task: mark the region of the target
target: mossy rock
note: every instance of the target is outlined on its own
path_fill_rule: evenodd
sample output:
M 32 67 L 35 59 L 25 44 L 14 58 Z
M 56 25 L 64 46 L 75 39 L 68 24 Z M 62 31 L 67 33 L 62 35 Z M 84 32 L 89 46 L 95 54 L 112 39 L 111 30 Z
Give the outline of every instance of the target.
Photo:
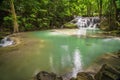
M 100 70 L 95 76 L 95 79 L 98 80 L 120 80 L 120 67 L 114 67 L 107 64 L 104 64 Z
M 81 72 L 77 74 L 77 80 L 93 80 L 92 75 L 91 77 L 88 73 L 82 72 Z
M 77 74 L 77 78 L 75 80 L 94 80 L 93 77 L 89 74 L 85 72 L 80 72 Z M 74 80 L 74 79 L 73 80 Z
M 64 24 L 64 27 L 67 28 L 76 28 L 78 26 L 75 24 L 71 23 L 68 23 Z
M 36 76 L 35 80 L 63 80 L 61 76 L 58 76 L 54 73 L 49 73 L 45 71 L 40 71 L 42 72 L 39 72 Z

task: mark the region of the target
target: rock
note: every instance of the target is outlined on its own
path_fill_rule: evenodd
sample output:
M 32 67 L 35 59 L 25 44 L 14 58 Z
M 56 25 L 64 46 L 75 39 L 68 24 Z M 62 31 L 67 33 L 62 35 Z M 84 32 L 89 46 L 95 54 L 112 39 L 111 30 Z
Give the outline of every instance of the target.
M 12 41 L 10 37 L 8 37 L 7 36 L 6 41 Z
M 69 80 L 94 80 L 92 76 L 86 72 L 80 72 L 78 73 L 76 78 L 72 78 Z
M 120 59 L 120 51 L 119 52 L 118 50 L 117 55 Z
M 77 80 L 94 80 L 92 76 L 86 72 L 79 72 L 77 75 Z
M 98 80 L 120 80 L 120 67 L 113 67 L 107 64 L 104 64 L 100 70 L 95 76 L 95 79 Z
M 43 71 L 39 72 L 36 76 L 36 80 L 63 80 L 62 77 L 58 77 L 55 73 L 50 73 Z
M 70 80 L 75 80 L 77 79 L 72 77 Z
M 90 72 L 79 72 L 76 77 L 77 78 L 71 78 L 70 74 L 68 78 L 67 75 L 61 76 L 63 77 L 59 76 L 61 77 L 58 76 L 54 73 L 50 73 L 43 71 L 39 72 L 36 76 L 35 80 L 120 80 L 120 67 L 119 62 L 117 65 L 113 64 L 109 65 L 111 64 L 105 64 L 101 67 L 99 71 L 95 71 L 97 72 L 94 74 Z M 114 57 L 113 60 L 114 62 Z

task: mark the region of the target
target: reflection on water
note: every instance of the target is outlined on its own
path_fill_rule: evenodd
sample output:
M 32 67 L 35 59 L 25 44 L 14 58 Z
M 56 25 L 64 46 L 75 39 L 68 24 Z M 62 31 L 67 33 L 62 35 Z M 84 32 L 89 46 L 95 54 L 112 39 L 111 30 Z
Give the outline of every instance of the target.
M 49 57 L 49 58 L 51 70 L 54 72 L 56 71 L 54 67 L 53 60 L 52 56 Z
M 48 31 L 42 31 L 40 32 L 36 32 L 28 33 L 32 36 L 26 37 L 31 39 L 31 37 L 36 39 L 34 40 L 37 40 L 41 42 L 39 43 L 35 43 L 31 45 L 28 44 L 24 45 L 18 49 L 14 49 L 9 52 L 9 55 L 7 55 L 7 53 L 3 55 L 0 55 L 0 80 L 30 80 L 33 75 L 40 71 L 44 71 L 43 70 L 50 72 L 54 72 L 58 74 L 64 74 L 69 72 L 73 72 L 73 74 L 72 76 L 74 77 L 78 71 L 82 71 L 83 69 L 87 67 L 92 63 L 94 62 L 94 60 L 103 54 L 108 52 L 112 52 L 120 50 L 119 44 L 120 46 L 120 41 L 119 39 L 103 40 L 105 39 L 95 38 L 81 38 L 83 37 L 78 38 L 74 36 L 69 36 L 61 34 L 57 35 L 58 34 Z
M 77 49 L 76 49 L 74 53 L 73 60 L 74 58 L 74 62 L 73 73 L 72 77 L 76 77 L 76 74 L 80 71 L 82 71 L 82 63 L 80 51 Z

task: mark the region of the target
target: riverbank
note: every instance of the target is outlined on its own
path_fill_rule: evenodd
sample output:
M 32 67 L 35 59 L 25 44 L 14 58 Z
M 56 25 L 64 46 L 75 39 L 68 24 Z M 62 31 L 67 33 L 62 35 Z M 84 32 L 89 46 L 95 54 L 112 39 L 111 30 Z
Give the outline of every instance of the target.
M 76 36 L 87 37 L 91 37 L 95 38 L 93 37 L 100 38 L 111 38 L 115 37 L 119 38 L 120 36 L 120 32 L 118 31 L 98 31 L 98 32 L 94 34 L 88 34 L 84 35 L 83 33 L 83 35 L 79 35 L 79 29 L 70 29 L 64 28 L 66 29 L 62 28 L 64 29 L 51 29 L 51 31 L 56 32 L 62 34 L 63 34 L 71 36 Z M 5 36 L 9 36 L 9 34 L 11 38 L 12 37 L 14 36 L 14 38 L 17 37 L 16 35 L 15 37 L 16 34 L 27 33 L 25 32 L 14 33 L 12 34 L 8 32 L 1 32 L 0 35 L 0 40 L 4 38 Z M 94 32 L 93 33 L 96 31 L 94 30 L 90 30 Z M 31 31 L 30 30 L 30 32 L 31 32 Z M 19 37 L 20 36 L 18 36 L 18 37 Z

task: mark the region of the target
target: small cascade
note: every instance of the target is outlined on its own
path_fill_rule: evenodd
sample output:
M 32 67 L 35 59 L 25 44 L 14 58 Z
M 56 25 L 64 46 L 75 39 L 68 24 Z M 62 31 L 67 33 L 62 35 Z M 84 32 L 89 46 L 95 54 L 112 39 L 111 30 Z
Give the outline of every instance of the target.
M 74 59 L 73 57 L 74 61 L 73 63 L 74 63 L 73 73 L 72 71 L 72 77 L 76 77 L 77 73 L 80 71 L 82 71 L 82 65 L 81 61 L 82 63 L 81 58 L 80 52 L 77 48 L 74 53 Z
M 11 40 L 8 36 L 6 37 L 0 41 L 0 47 L 5 47 L 13 44 L 14 42 L 15 41 Z
M 77 21 L 76 22 L 75 24 L 79 27 L 78 28 L 77 35 L 79 36 L 83 35 L 84 37 L 87 33 L 87 30 L 97 30 L 99 28 L 97 28 L 100 22 L 100 21 L 99 17 L 77 17 L 73 20 L 71 21 L 73 22 Z M 74 20 L 75 20 L 76 21 L 74 21 Z
M 78 27 L 79 28 L 93 29 L 95 29 L 100 22 L 100 21 L 99 17 L 78 17 L 74 20 L 77 20 L 76 24 Z
M 97 25 L 98 24 L 94 24 L 93 27 L 93 29 L 96 29 Z
M 92 29 L 93 24 L 91 23 L 88 27 L 88 29 Z

